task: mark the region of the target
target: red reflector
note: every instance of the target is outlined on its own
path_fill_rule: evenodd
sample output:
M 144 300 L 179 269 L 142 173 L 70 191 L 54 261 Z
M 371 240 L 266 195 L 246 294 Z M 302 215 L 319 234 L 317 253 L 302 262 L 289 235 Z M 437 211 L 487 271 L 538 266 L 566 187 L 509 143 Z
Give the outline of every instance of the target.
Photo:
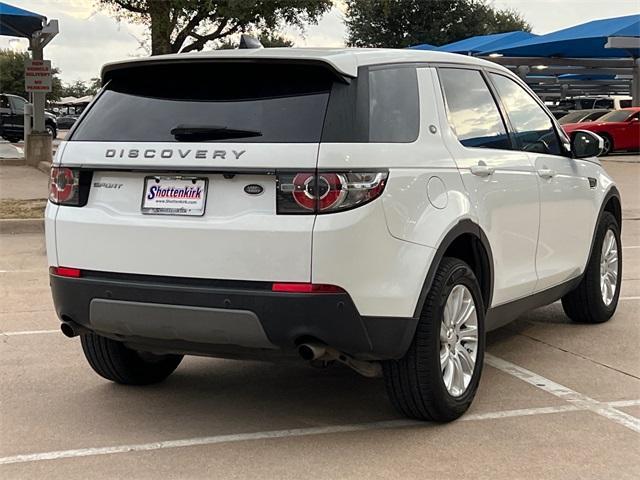
M 273 283 L 272 287 L 272 291 L 277 292 L 311 293 L 344 293 L 343 289 L 337 286 L 332 285 L 305 283 Z
M 50 271 L 52 274 L 64 277 L 68 277 L 79 278 L 81 275 L 81 270 L 79 269 L 64 267 L 51 267 Z

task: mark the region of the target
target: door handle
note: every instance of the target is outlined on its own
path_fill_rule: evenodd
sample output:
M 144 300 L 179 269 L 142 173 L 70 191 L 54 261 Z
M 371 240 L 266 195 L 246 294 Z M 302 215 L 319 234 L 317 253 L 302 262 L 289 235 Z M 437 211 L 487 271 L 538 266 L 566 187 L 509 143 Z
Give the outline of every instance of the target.
M 470 170 L 472 174 L 477 175 L 475 176 L 485 177 L 489 176 L 493 174 L 496 168 L 485 165 L 473 165 L 475 166 L 471 166 Z
M 545 169 L 540 169 L 537 171 L 539 176 L 542 178 L 547 179 L 553 178 L 556 174 L 556 171 L 551 169 L 543 168 Z

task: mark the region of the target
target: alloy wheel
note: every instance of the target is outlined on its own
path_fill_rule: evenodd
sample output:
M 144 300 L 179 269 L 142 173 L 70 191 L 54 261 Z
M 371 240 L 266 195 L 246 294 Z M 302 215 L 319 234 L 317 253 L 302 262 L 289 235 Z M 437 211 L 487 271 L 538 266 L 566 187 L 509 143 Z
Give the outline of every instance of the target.
M 607 307 L 611 304 L 615 295 L 617 287 L 619 258 L 618 257 L 618 244 L 614 232 L 610 229 L 608 229 L 603 240 L 600 265 L 600 285 L 603 302 Z
M 443 312 L 440 331 L 440 363 L 442 376 L 446 389 L 451 396 L 458 397 L 464 394 L 470 384 L 475 368 L 478 346 L 478 321 L 475 303 L 469 289 L 463 285 L 456 285 L 449 294 Z

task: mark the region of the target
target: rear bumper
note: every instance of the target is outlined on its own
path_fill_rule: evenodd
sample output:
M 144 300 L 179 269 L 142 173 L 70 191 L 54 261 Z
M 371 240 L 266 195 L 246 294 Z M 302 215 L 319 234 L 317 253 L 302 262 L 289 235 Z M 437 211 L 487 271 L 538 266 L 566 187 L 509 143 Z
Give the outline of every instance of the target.
M 56 311 L 60 319 L 73 321 L 91 331 L 135 345 L 153 350 L 221 356 L 250 357 L 274 354 L 293 354 L 301 340 L 318 340 L 360 359 L 389 359 L 402 357 L 409 347 L 418 319 L 410 318 L 361 316 L 347 293 L 272 293 L 270 283 L 193 279 L 83 271 L 82 278 L 69 278 L 50 274 L 50 282 Z

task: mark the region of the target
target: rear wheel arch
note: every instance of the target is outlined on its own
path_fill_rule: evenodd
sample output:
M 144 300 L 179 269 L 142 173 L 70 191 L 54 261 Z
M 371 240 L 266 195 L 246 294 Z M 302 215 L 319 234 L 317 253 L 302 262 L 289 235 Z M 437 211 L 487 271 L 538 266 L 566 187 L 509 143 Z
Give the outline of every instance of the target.
M 440 263 L 444 257 L 453 257 L 464 261 L 471 267 L 480 285 L 485 310 L 490 309 L 493 293 L 494 275 L 492 254 L 488 239 L 481 227 L 471 220 L 465 219 L 458 222 L 444 237 L 437 249 L 430 266 L 418 300 L 414 314 L 414 318 L 418 318 L 422 310 L 427 296 Z
M 612 186 L 606 193 L 603 198 L 597 218 L 594 227 L 590 247 L 583 267 L 582 272 L 586 271 L 589 259 L 590 259 L 594 248 L 597 232 L 603 216 L 605 212 L 610 212 L 616 219 L 621 234 L 622 231 L 622 218 L 621 197 L 619 191 L 616 186 Z
M 605 198 L 603 210 L 611 213 L 616 219 L 620 228 L 622 228 L 622 212 L 621 203 L 618 191 L 614 186 L 609 193 Z

